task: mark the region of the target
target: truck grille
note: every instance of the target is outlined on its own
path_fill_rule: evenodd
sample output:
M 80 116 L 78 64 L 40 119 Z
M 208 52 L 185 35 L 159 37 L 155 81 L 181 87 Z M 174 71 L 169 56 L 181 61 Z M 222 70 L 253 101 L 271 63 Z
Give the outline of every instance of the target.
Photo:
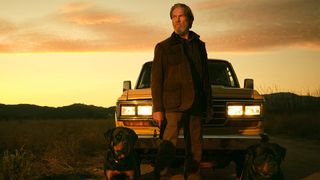
M 213 114 L 213 119 L 211 121 L 204 123 L 207 125 L 224 125 L 224 124 L 226 120 L 226 100 L 218 99 L 214 99 L 212 102 Z

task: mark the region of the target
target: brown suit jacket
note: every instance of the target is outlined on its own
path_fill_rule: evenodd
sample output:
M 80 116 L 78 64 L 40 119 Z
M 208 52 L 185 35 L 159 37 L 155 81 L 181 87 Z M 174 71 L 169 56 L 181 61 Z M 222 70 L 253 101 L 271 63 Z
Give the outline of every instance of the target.
M 152 69 L 152 82 L 151 87 L 153 103 L 153 112 L 169 112 L 184 111 L 190 108 L 194 101 L 195 93 L 191 69 L 190 66 L 187 55 L 185 54 L 182 42 L 177 38 L 174 32 L 172 36 L 156 45 Z M 196 57 L 201 67 L 199 73 L 206 98 L 207 107 L 210 107 L 211 97 L 211 90 L 208 79 L 207 54 L 204 42 L 199 39 L 199 36 L 194 33 L 197 38 L 194 39 L 196 48 L 198 48 L 194 57 Z

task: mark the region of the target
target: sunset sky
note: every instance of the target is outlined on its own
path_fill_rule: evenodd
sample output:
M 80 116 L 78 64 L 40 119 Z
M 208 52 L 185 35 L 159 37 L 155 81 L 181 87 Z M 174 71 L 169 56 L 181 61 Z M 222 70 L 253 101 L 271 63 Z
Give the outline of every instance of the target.
M 320 0 L 210 0 L 166 1 L 134 0 L 51 0 L 47 1 L 39 0 L 0 0 L 0 103 L 7 104 L 18 104 L 23 103 L 47 106 L 63 106 L 75 103 L 81 103 L 107 107 L 115 105 L 117 99 L 122 92 L 122 81 L 131 80 L 134 86 L 141 67 L 144 62 L 152 60 L 155 44 L 171 35 L 172 31 L 171 21 L 169 17 L 169 10 L 174 3 L 181 2 L 188 4 L 193 11 L 195 18 L 192 30 L 199 34 L 206 45 L 209 57 L 229 60 L 233 64 L 242 87 L 244 78 L 253 78 L 255 82 L 255 88 L 264 93 L 268 93 L 281 91 L 320 96 Z

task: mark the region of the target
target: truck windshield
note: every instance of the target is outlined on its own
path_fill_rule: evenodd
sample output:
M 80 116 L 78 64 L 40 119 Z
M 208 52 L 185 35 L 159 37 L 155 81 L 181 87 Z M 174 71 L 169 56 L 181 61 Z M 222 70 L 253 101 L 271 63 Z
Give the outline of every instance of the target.
M 213 85 L 219 85 L 229 87 L 239 87 L 237 80 L 237 79 L 230 64 L 224 61 L 214 61 L 214 60 L 208 62 L 209 77 L 210 84 Z M 152 62 L 148 62 L 144 64 L 144 65 L 141 72 L 140 73 L 138 81 L 136 87 L 137 89 L 150 88 L 151 84 L 151 74 Z
M 239 87 L 237 79 L 235 74 L 230 64 L 226 62 L 222 61 L 209 61 L 208 66 L 209 76 L 209 80 L 211 85 L 220 85 L 228 87 Z

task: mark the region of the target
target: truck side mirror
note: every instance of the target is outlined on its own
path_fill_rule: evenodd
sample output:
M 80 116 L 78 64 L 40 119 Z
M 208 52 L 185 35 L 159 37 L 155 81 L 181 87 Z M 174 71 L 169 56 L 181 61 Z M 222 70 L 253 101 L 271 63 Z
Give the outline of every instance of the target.
M 254 89 L 254 80 L 252 79 L 245 79 L 244 82 L 244 88 L 253 89 Z
M 123 92 L 131 89 L 131 81 L 123 81 Z

